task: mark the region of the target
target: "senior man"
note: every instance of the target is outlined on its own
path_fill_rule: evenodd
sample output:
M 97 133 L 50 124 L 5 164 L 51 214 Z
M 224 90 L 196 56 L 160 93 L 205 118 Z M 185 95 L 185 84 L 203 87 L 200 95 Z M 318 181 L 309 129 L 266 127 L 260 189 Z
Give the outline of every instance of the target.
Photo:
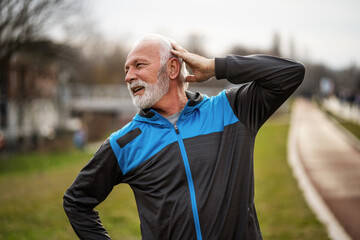
M 78 237 L 82 239 L 110 239 L 94 208 L 106 198 L 116 184 L 123 183 L 129 184 L 134 192 L 140 220 L 142 239 L 262 239 L 254 204 L 254 189 L 253 156 L 255 136 L 262 125 L 283 102 L 290 96 L 303 80 L 305 69 L 301 63 L 265 55 L 241 56 L 230 55 L 224 58 L 209 59 L 190 53 L 173 41 L 161 36 L 149 36 L 137 42 L 128 55 L 125 66 L 126 75 L 125 80 L 134 103 L 140 110 L 130 123 L 111 135 L 103 144 L 84 168 L 64 196 L 64 209 Z M 218 79 L 226 79 L 232 83 L 242 85 L 223 91 L 214 97 L 186 91 L 187 82 L 200 82 L 206 80 L 214 76 Z M 187 75 L 183 61 L 191 68 L 193 75 Z

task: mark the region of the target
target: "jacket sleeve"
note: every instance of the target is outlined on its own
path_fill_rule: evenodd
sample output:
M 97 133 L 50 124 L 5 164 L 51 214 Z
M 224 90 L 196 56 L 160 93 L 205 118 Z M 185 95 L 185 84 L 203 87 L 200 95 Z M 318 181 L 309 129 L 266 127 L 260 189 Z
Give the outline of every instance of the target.
M 303 64 L 291 60 L 265 55 L 238 56 L 234 55 L 230 55 L 225 58 L 215 58 L 215 64 L 216 78 L 221 79 L 225 78 L 233 84 L 242 84 L 238 87 L 227 90 L 226 95 L 235 114 L 240 121 L 251 129 L 258 130 L 262 125 L 286 100 L 296 89 L 301 83 L 304 77 L 305 72 L 305 68 Z
M 75 232 L 80 239 L 95 239 L 93 240 L 111 239 L 101 222 L 100 218 L 94 208 L 104 200 L 112 190 L 115 185 L 121 182 L 123 177 L 114 153 L 113 152 L 108 138 L 102 145 L 85 167 L 80 172 L 74 182 L 66 192 L 63 199 L 63 203 L 64 209 Z

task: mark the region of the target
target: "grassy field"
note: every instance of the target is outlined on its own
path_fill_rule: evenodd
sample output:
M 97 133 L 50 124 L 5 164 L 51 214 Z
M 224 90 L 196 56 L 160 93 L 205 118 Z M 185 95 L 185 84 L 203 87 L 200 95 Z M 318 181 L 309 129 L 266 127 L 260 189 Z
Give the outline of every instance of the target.
M 64 213 L 62 206 L 62 196 L 84 164 L 89 160 L 91 154 L 74 150 L 66 153 L 39 154 L 35 153 L 27 155 L 22 155 L 9 159 L 1 160 L 0 167 L 0 239 L 13 240 L 33 239 L 35 240 L 48 239 L 58 240 L 63 239 L 77 239 Z M 256 143 L 255 158 L 256 194 L 255 198 L 262 232 L 265 239 L 328 239 L 324 227 L 319 223 L 306 205 L 288 166 L 286 160 L 286 142 L 288 127 L 288 118 L 284 116 L 270 121 L 263 127 L 258 136 Z M 113 239 L 140 239 L 139 222 L 133 195 L 128 185 L 120 184 L 97 209 L 100 213 L 104 224 Z
M 351 133 L 359 140 L 360 140 L 360 125 L 344 119 L 331 113 L 327 112 L 332 118 L 340 124 Z
M 287 162 L 286 154 L 287 148 L 286 144 L 289 124 L 288 126 L 289 119 L 286 115 L 268 122 L 260 131 L 257 137 L 255 149 L 255 167 L 255 199 L 260 225 L 264 239 L 284 240 L 293 239 L 329 239 L 327 235 L 325 227 L 317 220 L 305 202 L 301 192 L 298 188 L 296 180 L 292 177 L 292 172 Z
M 360 140 L 360 125 L 353 122 L 349 120 L 347 120 L 338 115 L 336 115 L 323 107 L 320 102 L 316 102 L 317 105 L 328 117 L 341 125 L 355 137 L 359 140 Z

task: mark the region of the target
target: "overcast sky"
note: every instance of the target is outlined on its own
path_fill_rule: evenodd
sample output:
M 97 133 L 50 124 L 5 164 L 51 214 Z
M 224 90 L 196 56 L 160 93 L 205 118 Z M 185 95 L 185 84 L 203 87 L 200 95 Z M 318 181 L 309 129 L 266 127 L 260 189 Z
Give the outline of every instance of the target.
M 268 49 L 272 44 L 274 31 L 279 33 L 282 45 L 281 49 L 284 56 L 290 56 L 290 41 L 294 42 L 297 59 L 315 62 L 322 62 L 328 65 L 339 69 L 354 63 L 360 66 L 360 0 L 354 0 L 251 0 L 244 1 L 238 0 L 185 0 L 181 1 L 163 0 L 91 0 L 89 10 L 96 23 L 96 28 L 110 41 L 126 40 L 131 43 L 140 37 L 149 33 L 159 33 L 170 37 L 182 44 L 186 44 L 187 36 L 193 33 L 203 36 L 204 42 L 204 48 L 210 55 L 221 56 L 234 44 L 261 49 Z

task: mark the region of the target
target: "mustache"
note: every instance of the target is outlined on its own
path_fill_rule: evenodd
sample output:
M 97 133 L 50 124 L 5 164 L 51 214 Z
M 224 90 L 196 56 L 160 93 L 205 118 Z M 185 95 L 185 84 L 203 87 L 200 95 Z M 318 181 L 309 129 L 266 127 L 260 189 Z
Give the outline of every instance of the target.
M 142 87 L 147 88 L 149 85 L 150 84 L 140 79 L 137 80 L 130 83 L 127 83 L 127 87 L 129 92 L 131 96 L 133 96 L 133 92 L 132 89 L 134 89 L 136 87 Z
M 127 86 L 130 91 L 132 89 L 130 88 L 138 87 L 140 86 L 143 87 L 149 86 L 147 85 L 149 84 L 144 81 L 140 79 L 137 80 L 130 83 L 127 83 Z

